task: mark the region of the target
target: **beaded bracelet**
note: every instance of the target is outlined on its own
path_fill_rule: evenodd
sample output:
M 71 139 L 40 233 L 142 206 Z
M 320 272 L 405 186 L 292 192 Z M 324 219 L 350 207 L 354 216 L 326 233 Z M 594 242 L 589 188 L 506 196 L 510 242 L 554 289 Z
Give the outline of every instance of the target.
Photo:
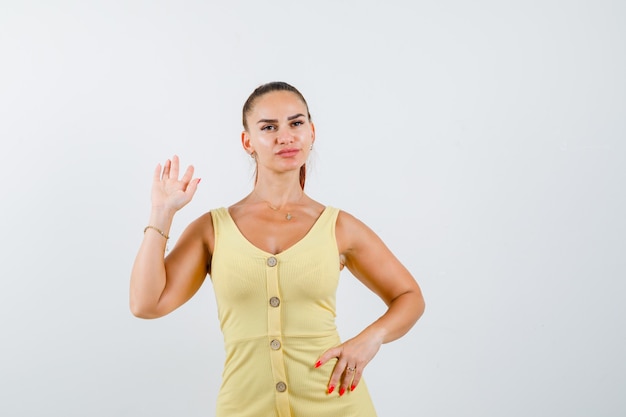
M 158 228 L 154 226 L 149 225 L 144 228 L 144 234 L 148 229 L 152 229 L 159 233 L 162 236 L 167 239 L 169 239 L 169 236 L 164 233 L 163 231 Z

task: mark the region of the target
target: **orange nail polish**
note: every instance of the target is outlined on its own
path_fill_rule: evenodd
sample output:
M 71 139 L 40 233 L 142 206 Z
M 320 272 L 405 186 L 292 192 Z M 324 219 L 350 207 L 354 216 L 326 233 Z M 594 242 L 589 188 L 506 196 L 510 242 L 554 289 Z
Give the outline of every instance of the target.
M 316 368 L 320 367 L 322 363 L 320 362 L 322 361 L 317 361 L 315 365 L 315 369 Z
M 339 391 L 339 396 L 343 396 L 345 392 L 345 388 L 343 387 L 341 387 Z
M 334 388 L 334 385 L 330 385 L 332 386 L 329 386 L 328 391 L 329 395 L 330 394 L 334 391 L 335 386 Z

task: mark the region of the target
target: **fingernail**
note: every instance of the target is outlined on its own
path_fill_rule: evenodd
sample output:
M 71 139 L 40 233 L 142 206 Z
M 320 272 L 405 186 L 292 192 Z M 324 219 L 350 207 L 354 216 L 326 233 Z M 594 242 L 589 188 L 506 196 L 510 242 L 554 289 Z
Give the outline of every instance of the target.
M 336 386 L 333 385 L 329 386 L 328 391 L 329 395 L 330 394 L 334 391 L 335 387 Z
M 315 365 L 315 368 L 317 368 L 321 366 L 321 361 L 317 361 Z
M 198 185 L 201 181 L 201 178 L 198 179 Z
M 345 388 L 343 387 L 341 387 L 339 391 L 339 396 L 343 396 L 345 392 Z
M 352 385 L 350 389 L 352 391 L 354 391 L 356 387 L 355 385 Z

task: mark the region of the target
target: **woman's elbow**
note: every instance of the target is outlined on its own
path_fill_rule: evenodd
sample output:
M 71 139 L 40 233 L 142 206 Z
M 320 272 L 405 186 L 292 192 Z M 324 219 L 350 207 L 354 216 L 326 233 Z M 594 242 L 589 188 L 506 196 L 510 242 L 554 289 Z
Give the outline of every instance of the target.
M 150 308 L 147 306 L 132 300 L 129 302 L 130 311 L 132 315 L 138 318 L 145 319 L 151 319 L 158 318 L 163 315 L 158 313 L 155 308 Z
M 420 295 L 420 297 L 418 303 L 417 320 L 423 316 L 425 309 L 425 302 L 423 296 Z

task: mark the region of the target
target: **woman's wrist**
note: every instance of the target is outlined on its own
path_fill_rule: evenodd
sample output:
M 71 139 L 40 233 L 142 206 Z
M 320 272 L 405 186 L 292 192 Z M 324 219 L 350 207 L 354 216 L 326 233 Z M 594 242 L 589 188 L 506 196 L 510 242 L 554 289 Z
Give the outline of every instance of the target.
M 371 339 L 376 340 L 381 345 L 386 342 L 387 330 L 382 324 L 377 321 L 373 323 L 365 329 L 364 329 L 362 333 L 367 335 Z
M 169 209 L 161 207 L 154 207 L 153 205 L 150 215 L 149 220 L 147 225 L 158 229 L 167 235 L 171 226 L 176 210 Z

